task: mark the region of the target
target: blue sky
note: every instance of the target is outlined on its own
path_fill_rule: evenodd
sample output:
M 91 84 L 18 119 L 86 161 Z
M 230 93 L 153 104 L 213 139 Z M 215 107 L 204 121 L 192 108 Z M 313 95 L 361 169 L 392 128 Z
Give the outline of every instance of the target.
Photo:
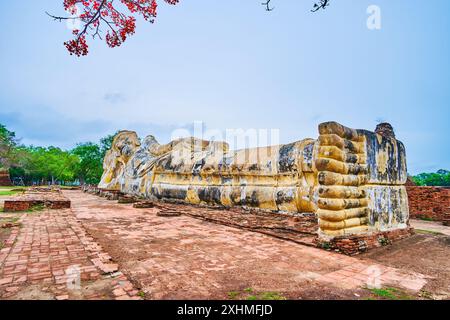
M 378 120 L 388 121 L 395 127 L 397 137 L 405 143 L 410 174 L 450 168 L 448 123 L 450 118 L 450 0 L 345 0 L 333 1 L 328 9 L 314 14 L 309 12 L 314 0 L 273 0 L 276 9 L 269 13 L 262 8 L 259 0 L 198 1 L 184 0 L 174 7 L 161 3 L 158 19 L 154 26 L 139 20 L 137 33 L 118 49 L 110 49 L 101 41 L 92 42 L 89 57 L 75 58 L 68 55 L 62 43 L 71 37 L 65 24 L 52 21 L 44 12 L 62 13 L 62 0 L 0 1 L 0 122 L 16 132 L 25 144 L 52 145 L 69 148 L 82 141 L 94 140 L 120 129 L 136 130 L 141 135 L 153 134 L 162 142 L 167 142 L 173 129 L 192 126 L 193 121 L 203 121 L 207 128 L 223 130 L 230 128 L 279 128 L 281 142 L 285 143 L 308 137 L 317 138 L 317 125 L 321 122 L 333 120 L 354 128 L 374 129 Z M 368 30 L 366 8 L 373 3 L 381 8 L 382 30 Z

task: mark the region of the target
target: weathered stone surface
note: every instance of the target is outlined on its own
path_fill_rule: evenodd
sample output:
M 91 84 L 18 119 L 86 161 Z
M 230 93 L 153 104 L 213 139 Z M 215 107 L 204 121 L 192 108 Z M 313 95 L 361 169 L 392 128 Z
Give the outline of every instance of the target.
M 375 133 L 376 133 L 387 138 L 395 138 L 395 135 L 393 127 L 388 123 L 383 122 L 385 123 L 380 123 L 376 126 Z
M 223 142 L 213 142 L 192 138 L 179 139 L 161 146 L 153 136 L 147 136 L 141 144 L 135 132 L 121 130 L 115 138 L 112 147 L 105 157 L 104 172 L 99 188 L 119 191 L 132 196 L 149 199 L 219 207 L 223 208 L 240 207 L 282 214 L 312 213 L 317 215 L 320 235 L 324 239 L 352 235 L 384 232 L 408 228 L 408 203 L 404 185 L 407 177 L 405 147 L 385 128 L 382 135 L 365 130 L 351 129 L 334 122 L 320 124 L 318 140 L 307 139 L 284 145 L 233 151 L 228 150 L 228 145 Z

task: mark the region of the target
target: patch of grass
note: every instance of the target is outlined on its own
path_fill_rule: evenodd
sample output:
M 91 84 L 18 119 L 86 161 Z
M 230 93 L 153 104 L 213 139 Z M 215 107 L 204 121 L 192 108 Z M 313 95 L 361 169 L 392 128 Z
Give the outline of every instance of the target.
M 21 191 L 13 190 L 0 190 L 0 196 L 11 196 L 16 194 L 20 192 Z
M 139 297 L 144 298 L 145 298 L 145 293 L 143 291 L 139 291 L 137 294 Z
M 386 246 L 390 244 L 391 242 L 390 240 L 384 237 L 380 237 L 379 239 L 378 237 L 378 241 L 382 246 Z
M 435 231 L 429 230 L 419 229 L 415 229 L 415 232 L 419 234 L 426 234 L 439 235 L 443 235 L 442 233 Z
M 398 299 L 396 295 L 391 290 L 391 288 L 384 288 L 376 289 L 378 288 L 374 288 L 369 290 L 375 295 L 379 297 L 388 299 L 392 300 L 396 300 Z
M 331 244 L 328 242 L 322 242 L 320 245 L 321 248 L 325 250 L 330 250 L 331 248 Z
M 249 287 L 241 291 L 234 291 L 228 292 L 228 295 L 229 299 L 235 300 L 239 299 L 244 300 L 286 300 L 286 298 L 281 294 L 277 292 L 270 292 L 272 291 L 265 292 L 255 293 L 253 288 Z
M 17 223 L 17 222 L 20 218 L 20 216 L 16 216 L 18 217 L 9 217 L 0 219 L 0 224 L 9 223 Z
M 36 205 L 31 207 L 27 210 L 23 211 L 6 211 L 6 213 L 18 213 L 16 214 L 25 213 L 32 213 L 39 212 L 43 211 L 46 207 L 43 205 Z M 5 212 L 3 207 L 0 207 L 0 212 Z
M 35 205 L 31 207 L 31 208 L 26 211 L 28 212 L 37 212 L 41 211 L 45 209 L 45 205 L 41 204 L 37 204 L 39 205 Z
M 237 298 L 240 294 L 240 292 L 236 291 L 230 291 L 232 292 L 228 292 L 228 295 L 229 299 L 237 299 Z
M 421 290 L 419 294 L 422 297 L 426 299 L 433 300 L 434 300 L 433 294 L 432 293 L 425 290 Z
M 419 219 L 425 221 L 433 221 L 435 220 L 431 217 L 425 215 L 421 215 L 420 217 L 419 215 Z
M 396 288 L 388 287 L 385 288 L 374 288 L 368 289 L 374 296 L 375 294 L 375 298 L 378 298 L 390 300 L 408 300 L 415 299 L 404 292 Z
M 260 294 L 261 301 L 262 300 L 286 300 L 286 298 L 284 296 L 277 292 L 264 292 Z

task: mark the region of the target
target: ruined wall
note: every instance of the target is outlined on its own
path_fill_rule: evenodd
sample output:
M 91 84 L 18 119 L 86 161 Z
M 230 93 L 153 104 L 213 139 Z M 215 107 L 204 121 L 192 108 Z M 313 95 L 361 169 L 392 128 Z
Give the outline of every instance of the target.
M 10 179 L 9 171 L 6 169 L 0 169 L 0 186 L 12 186 L 12 183 Z
M 445 221 L 449 219 L 450 215 L 450 188 L 421 186 L 408 186 L 406 187 L 409 200 L 410 216 L 417 219 L 430 219 L 436 221 Z
M 179 139 L 161 146 L 153 136 L 148 136 L 141 142 L 134 131 L 122 131 L 115 137 L 112 148 L 107 154 L 104 161 L 104 173 L 98 188 L 114 190 L 144 198 L 209 206 L 255 208 L 259 210 L 281 214 L 317 213 L 319 225 L 319 234 L 323 239 L 345 236 L 389 231 L 408 228 L 408 206 L 405 186 L 406 176 L 405 146 L 392 135 L 384 135 L 364 130 L 349 129 L 333 121 L 319 125 L 319 140 L 307 139 L 284 145 L 231 151 L 226 143 L 206 141 L 194 138 Z

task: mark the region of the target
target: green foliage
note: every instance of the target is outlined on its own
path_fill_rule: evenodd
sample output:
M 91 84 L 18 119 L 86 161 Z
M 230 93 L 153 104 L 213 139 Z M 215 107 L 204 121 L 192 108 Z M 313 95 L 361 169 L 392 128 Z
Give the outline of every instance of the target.
M 63 182 L 74 181 L 76 177 L 74 169 L 79 161 L 79 158 L 75 155 L 55 147 L 26 147 L 22 146 L 18 148 L 21 155 L 14 167 L 10 172 L 10 173 L 13 178 L 19 176 L 28 182 L 42 182 L 40 183 L 50 182 L 54 184 L 57 182 Z
M 392 288 L 388 287 L 386 288 L 375 288 L 369 289 L 372 294 L 377 298 L 392 300 L 410 300 L 414 298 L 412 297 L 411 297 L 404 292 L 396 288 Z
M 106 137 L 100 139 L 100 146 L 99 144 L 101 155 L 102 153 L 102 158 L 103 158 L 108 150 L 110 150 L 114 139 L 118 132 L 118 130 L 115 134 L 106 136 Z
M 232 300 L 286 300 L 286 297 L 285 297 L 281 294 L 277 292 L 263 292 L 255 293 L 253 288 L 248 287 L 250 288 L 247 288 L 242 291 L 234 291 L 228 292 L 228 298 Z
M 260 294 L 260 300 L 286 300 L 286 298 L 284 296 L 277 292 L 262 292 L 264 293 Z
M 441 169 L 442 170 L 439 170 L 435 173 L 422 173 L 417 175 L 413 177 L 412 178 L 415 183 L 420 186 L 450 186 L 450 171 Z
M 236 291 L 230 291 L 232 292 L 228 292 L 228 295 L 229 299 L 235 300 L 239 296 L 240 292 Z
M 18 191 L 12 190 L 0 190 L 0 196 L 10 196 L 14 195 L 18 193 Z
M 15 162 L 17 157 L 15 150 L 17 144 L 17 140 L 14 132 L 9 131 L 4 125 L 0 124 L 0 168 L 4 167 L 5 168 L 10 168 L 11 164 Z
M 430 230 L 426 230 L 415 228 L 414 230 L 417 234 L 421 234 L 436 235 L 443 235 L 442 233 L 435 231 Z
M 90 142 L 86 143 L 78 144 L 77 147 L 72 150 L 72 154 L 76 155 L 79 160 L 75 167 L 75 175 L 79 178 L 81 183 L 95 184 L 99 182 L 103 171 L 102 165 L 103 159 L 103 155 L 101 151 L 101 147 L 99 145 Z
M 78 182 L 92 184 L 97 184 L 100 180 L 103 170 L 102 166 L 104 156 L 111 147 L 115 135 L 109 135 L 101 139 L 99 144 L 89 142 L 77 144 L 74 149 L 67 151 L 53 146 L 47 147 L 40 147 L 19 145 L 14 132 L 9 131 L 5 126 L 0 124 L 0 168 L 3 167 L 9 168 L 11 179 L 20 178 L 27 184 L 45 184 L 49 183 L 56 184 L 70 184 Z

